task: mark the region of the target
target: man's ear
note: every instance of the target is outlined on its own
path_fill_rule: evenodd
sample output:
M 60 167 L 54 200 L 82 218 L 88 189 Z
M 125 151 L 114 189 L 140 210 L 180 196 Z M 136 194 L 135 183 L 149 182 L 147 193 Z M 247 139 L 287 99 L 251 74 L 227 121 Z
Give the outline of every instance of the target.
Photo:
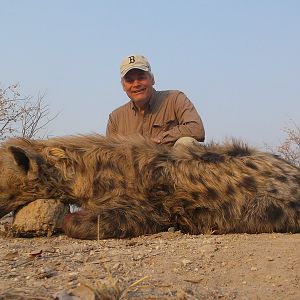
M 125 79 L 121 78 L 121 83 L 123 91 L 126 92 L 125 88 L 124 87 L 124 80 Z
M 11 153 L 12 154 L 16 164 L 27 177 L 32 180 L 38 178 L 39 174 L 38 159 L 28 154 L 28 152 L 23 149 L 19 147 L 14 146 L 10 146 L 8 149 Z

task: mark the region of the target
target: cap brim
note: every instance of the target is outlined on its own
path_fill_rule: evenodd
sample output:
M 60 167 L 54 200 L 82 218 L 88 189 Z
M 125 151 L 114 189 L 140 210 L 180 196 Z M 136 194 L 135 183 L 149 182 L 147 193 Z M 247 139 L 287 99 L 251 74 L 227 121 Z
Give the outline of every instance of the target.
M 121 72 L 121 77 L 123 78 L 130 70 L 134 69 L 138 69 L 148 72 L 150 71 L 148 67 L 146 66 L 138 66 L 134 65 L 136 66 L 132 66 L 129 68 L 127 68 Z

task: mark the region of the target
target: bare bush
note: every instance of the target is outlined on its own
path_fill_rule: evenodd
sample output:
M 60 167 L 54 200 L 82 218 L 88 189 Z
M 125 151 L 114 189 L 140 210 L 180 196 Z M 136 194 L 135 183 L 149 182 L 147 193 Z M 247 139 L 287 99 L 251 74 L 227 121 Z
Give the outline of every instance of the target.
M 35 100 L 32 96 L 21 97 L 20 88 L 19 84 L 14 84 L 4 88 L 0 88 L 0 140 L 4 140 L 8 137 L 13 136 L 20 136 L 29 138 L 36 137 L 43 137 L 42 134 L 46 127 L 57 115 L 53 117 L 49 117 L 50 115 L 49 107 L 44 102 L 45 94 L 38 94 Z
M 286 138 L 281 145 L 278 146 L 277 151 L 281 156 L 289 161 L 293 164 L 299 167 L 300 167 L 300 128 L 296 123 L 292 121 L 292 126 L 286 127 L 283 131 L 287 134 Z

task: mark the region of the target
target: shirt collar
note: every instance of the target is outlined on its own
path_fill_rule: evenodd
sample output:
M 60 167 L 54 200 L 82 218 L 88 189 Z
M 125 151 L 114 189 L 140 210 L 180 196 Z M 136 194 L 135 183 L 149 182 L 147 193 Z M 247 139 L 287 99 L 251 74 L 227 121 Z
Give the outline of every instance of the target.
M 157 92 L 154 88 L 153 91 L 153 92 L 148 103 L 148 110 L 151 110 L 153 107 L 155 103 L 157 97 L 156 96 Z M 133 101 L 130 101 L 130 103 L 131 109 L 135 111 L 136 113 L 138 110 L 136 106 L 135 106 Z
M 150 98 L 149 103 L 149 109 L 152 109 L 154 105 L 157 98 L 156 96 L 157 92 L 154 88 L 153 91 L 153 92 Z

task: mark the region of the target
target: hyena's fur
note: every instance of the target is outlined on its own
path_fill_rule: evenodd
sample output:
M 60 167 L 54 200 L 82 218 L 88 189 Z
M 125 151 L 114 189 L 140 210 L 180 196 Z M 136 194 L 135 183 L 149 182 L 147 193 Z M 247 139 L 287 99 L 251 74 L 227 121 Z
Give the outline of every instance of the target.
M 257 151 L 239 143 L 173 148 L 154 144 L 145 140 L 115 139 L 94 135 L 57 138 L 44 140 L 12 139 L 3 144 L 0 150 L 0 216 L 39 198 L 55 198 L 67 203 L 73 203 L 82 207 L 81 211 L 66 217 L 64 227 L 66 234 L 73 237 L 87 239 L 116 237 L 120 238 L 129 237 L 166 230 L 170 226 L 192 234 L 206 233 L 212 230 L 218 233 L 241 232 L 251 233 L 272 232 L 300 232 L 300 169 L 272 154 Z

